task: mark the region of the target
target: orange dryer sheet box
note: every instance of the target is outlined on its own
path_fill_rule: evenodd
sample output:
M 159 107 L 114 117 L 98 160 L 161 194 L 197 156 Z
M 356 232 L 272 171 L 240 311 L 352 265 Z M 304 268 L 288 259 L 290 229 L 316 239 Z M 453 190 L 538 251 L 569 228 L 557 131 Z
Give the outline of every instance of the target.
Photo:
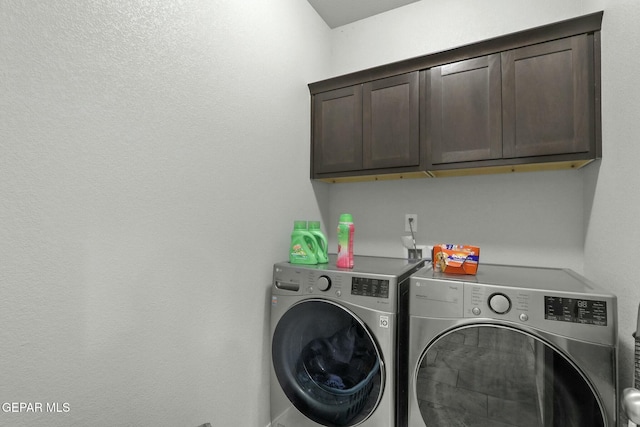
M 477 272 L 479 262 L 480 248 L 475 246 L 466 245 L 438 244 L 433 247 L 432 261 L 434 271 L 439 271 L 445 273 L 475 275 Z

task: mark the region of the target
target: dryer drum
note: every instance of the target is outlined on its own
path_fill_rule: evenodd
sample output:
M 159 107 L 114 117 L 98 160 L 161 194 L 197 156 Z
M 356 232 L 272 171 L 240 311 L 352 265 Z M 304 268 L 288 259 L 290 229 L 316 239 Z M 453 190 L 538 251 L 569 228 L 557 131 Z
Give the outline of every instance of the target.
M 523 331 L 501 325 L 485 325 L 463 326 L 446 332 L 426 347 L 416 371 L 416 396 L 419 402 L 420 412 L 427 427 L 447 427 L 463 425 L 538 427 L 603 427 L 604 423 L 600 406 L 593 388 L 582 372 L 558 349 L 538 338 Z

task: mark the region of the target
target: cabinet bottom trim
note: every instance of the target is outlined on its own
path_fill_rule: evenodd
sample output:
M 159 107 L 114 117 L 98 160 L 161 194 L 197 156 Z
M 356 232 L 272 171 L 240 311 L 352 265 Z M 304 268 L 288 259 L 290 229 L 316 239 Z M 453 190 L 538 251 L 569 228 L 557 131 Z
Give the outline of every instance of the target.
M 572 169 L 579 169 L 592 162 L 593 159 L 586 160 L 540 163 L 531 164 L 511 165 L 484 167 L 463 169 L 457 169 L 429 171 L 432 176 L 437 177 L 462 176 L 473 175 L 494 174 L 522 172 L 546 171 Z
M 359 176 L 336 177 L 326 178 L 321 178 L 316 180 L 329 183 L 337 183 L 360 182 L 372 181 L 393 180 L 406 179 L 427 178 L 431 177 L 430 173 L 426 171 L 421 171 L 417 172 L 394 173 L 390 174 L 367 175 Z

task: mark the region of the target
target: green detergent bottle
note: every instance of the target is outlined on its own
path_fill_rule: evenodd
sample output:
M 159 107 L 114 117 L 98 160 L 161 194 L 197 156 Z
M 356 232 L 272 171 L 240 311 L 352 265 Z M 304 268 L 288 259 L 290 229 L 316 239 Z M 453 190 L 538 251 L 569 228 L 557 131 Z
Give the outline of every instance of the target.
M 318 244 L 318 248 L 317 257 L 319 264 L 323 264 L 328 263 L 328 248 L 326 236 L 321 231 L 320 221 L 308 221 L 308 229 L 311 234 L 315 237 Z
M 316 254 L 318 253 L 318 245 L 314 236 L 307 229 L 307 221 L 294 221 L 294 228 L 291 235 L 291 241 L 289 259 L 290 263 L 295 264 L 318 264 L 318 259 Z

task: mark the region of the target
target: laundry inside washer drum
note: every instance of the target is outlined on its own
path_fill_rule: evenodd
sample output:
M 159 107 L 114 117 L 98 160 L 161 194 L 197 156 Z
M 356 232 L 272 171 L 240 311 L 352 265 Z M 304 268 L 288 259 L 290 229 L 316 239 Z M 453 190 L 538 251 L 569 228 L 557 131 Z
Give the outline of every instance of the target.
M 356 386 L 376 371 L 377 355 L 371 349 L 368 339 L 359 325 L 354 324 L 339 331 L 327 338 L 317 338 L 309 342 L 301 352 L 300 359 L 304 371 L 299 370 L 298 375 L 306 374 L 318 384 L 329 388 L 341 390 L 350 389 Z

